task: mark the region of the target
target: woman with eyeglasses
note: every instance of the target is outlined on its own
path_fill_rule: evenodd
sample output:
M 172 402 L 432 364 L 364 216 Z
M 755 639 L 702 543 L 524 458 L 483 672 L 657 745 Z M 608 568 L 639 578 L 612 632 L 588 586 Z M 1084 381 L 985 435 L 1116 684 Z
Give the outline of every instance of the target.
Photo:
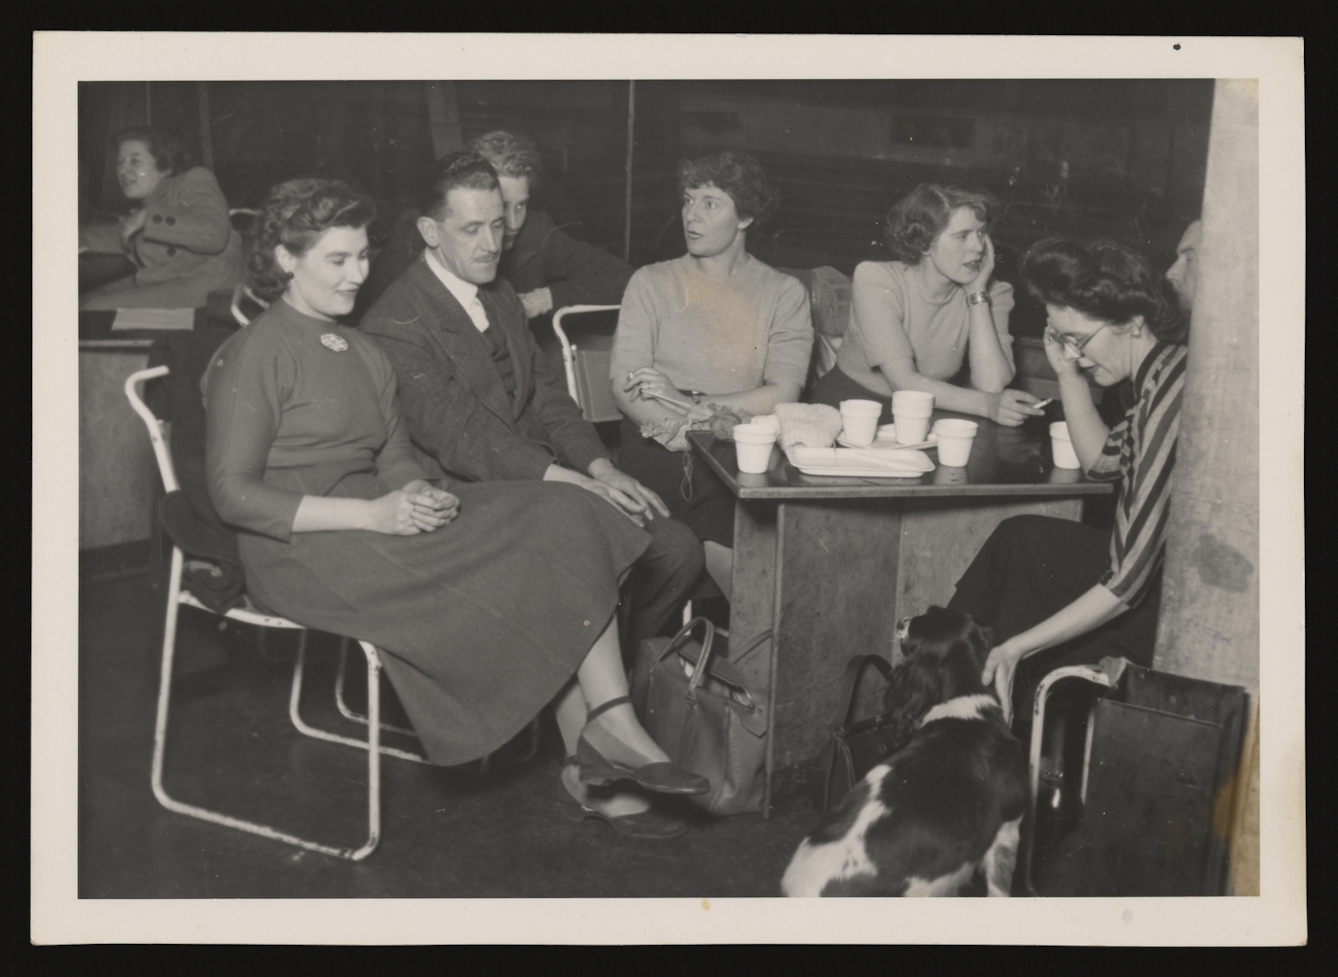
M 1094 663 L 1107 656 L 1123 657 L 1146 667 L 1152 660 L 1185 366 L 1187 322 L 1168 283 L 1142 255 L 1112 240 L 1079 243 L 1049 239 L 1036 244 L 1024 259 L 1022 274 L 1029 290 L 1047 307 L 1045 350 L 1057 376 L 1072 445 L 1089 479 L 1119 480 L 1115 525 L 1110 536 L 1082 523 L 1041 516 L 1018 516 L 1001 523 L 958 583 L 951 605 L 993 628 L 997 644 L 990 654 L 981 680 L 994 683 L 1007 712 L 1011 699 L 1015 730 L 1029 724 L 1034 689 L 1045 673 L 1062 666 Z M 1106 388 L 1131 378 L 1138 401 L 1113 429 L 1101 421 L 1088 380 Z
M 868 399 L 883 404 L 882 423 L 890 422 L 892 393 L 903 389 L 932 393 L 939 408 L 986 417 L 1002 425 L 1019 426 L 1030 416 L 1042 415 L 1032 394 L 1007 388 L 1016 373 L 1008 318 L 1014 303 L 1012 285 L 992 278 L 996 261 L 989 228 L 999 204 L 987 191 L 923 183 L 892 207 L 887 216 L 886 239 L 894 261 L 860 263 L 853 272 L 851 321 L 837 355 L 836 367 L 823 376 L 812 392 L 811 401 L 838 407 L 844 399 Z M 969 380 L 962 381 L 963 368 L 969 368 Z

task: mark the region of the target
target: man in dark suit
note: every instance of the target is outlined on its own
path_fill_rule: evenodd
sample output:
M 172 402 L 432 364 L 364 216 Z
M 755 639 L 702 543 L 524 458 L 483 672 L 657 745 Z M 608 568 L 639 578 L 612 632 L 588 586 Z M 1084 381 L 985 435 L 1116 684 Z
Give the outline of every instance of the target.
M 660 497 L 615 467 L 592 425 L 583 419 L 558 374 L 545 363 L 527 326 L 524 304 L 510 284 L 496 277 L 506 227 L 497 174 L 482 156 L 460 153 L 439 160 L 421 206 L 418 228 L 428 246 L 370 309 L 359 326 L 385 349 L 398 375 L 402 413 L 427 470 L 463 480 L 541 479 L 572 482 L 607 499 L 652 534 L 653 542 L 632 572 L 631 642 L 658 634 L 699 577 L 703 566 L 702 547 L 688 527 L 672 519 Z

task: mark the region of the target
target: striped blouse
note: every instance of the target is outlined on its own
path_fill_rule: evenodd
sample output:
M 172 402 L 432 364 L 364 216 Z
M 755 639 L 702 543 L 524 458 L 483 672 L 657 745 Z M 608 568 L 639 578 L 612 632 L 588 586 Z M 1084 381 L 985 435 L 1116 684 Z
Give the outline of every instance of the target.
M 1130 608 L 1141 602 L 1163 560 L 1187 352 L 1186 346 L 1160 342 L 1145 358 L 1133 380 L 1140 397 L 1121 422 L 1111 430 L 1099 458 L 1087 476 L 1103 480 L 1122 479 L 1116 510 L 1116 519 L 1110 547 L 1111 565 L 1099 581 Z

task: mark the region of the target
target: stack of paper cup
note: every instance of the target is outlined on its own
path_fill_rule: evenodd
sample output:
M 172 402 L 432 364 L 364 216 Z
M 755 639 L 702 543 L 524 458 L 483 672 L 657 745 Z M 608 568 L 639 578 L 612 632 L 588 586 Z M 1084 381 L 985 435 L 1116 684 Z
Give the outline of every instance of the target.
M 892 411 L 895 427 L 897 442 L 901 444 L 919 444 L 926 440 L 935 397 L 932 393 L 909 391 L 894 391 L 892 398 Z
M 974 438 L 978 429 L 978 424 L 972 420 L 945 418 L 935 422 L 934 431 L 937 437 L 937 450 L 939 462 L 941 466 L 961 467 L 966 465 L 969 459 Z
M 865 447 L 875 440 L 879 420 L 882 413 L 882 405 L 875 401 L 859 399 L 841 401 L 840 407 L 844 438 L 853 444 Z
M 777 432 L 772 430 L 767 425 L 739 424 L 733 428 L 733 437 L 736 444 L 737 464 L 740 472 L 752 474 L 761 474 L 768 470 L 773 446 L 777 438 Z
M 1081 464 L 1072 446 L 1066 422 L 1061 421 L 1052 423 L 1050 427 L 1053 461 L 1056 468 L 1079 469 Z

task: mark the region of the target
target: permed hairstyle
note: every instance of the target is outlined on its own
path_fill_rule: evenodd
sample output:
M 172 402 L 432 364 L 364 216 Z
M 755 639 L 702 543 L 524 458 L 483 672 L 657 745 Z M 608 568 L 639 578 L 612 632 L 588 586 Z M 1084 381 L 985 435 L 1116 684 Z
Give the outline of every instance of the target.
M 281 244 L 294 256 L 301 256 L 331 227 L 363 228 L 375 217 L 375 208 L 371 199 L 354 190 L 342 181 L 318 178 L 299 178 L 278 184 L 271 189 L 256 224 L 256 232 L 247 240 L 247 260 L 256 293 L 270 302 L 284 293 L 291 275 L 279 267 L 274 250 Z
M 906 265 L 916 265 L 948 225 L 954 213 L 963 207 L 969 208 L 988 229 L 999 208 L 998 200 L 987 190 L 923 183 L 895 204 L 886 215 L 886 239 L 893 257 Z
M 1188 325 L 1170 285 L 1140 253 L 1117 241 L 1103 238 L 1087 242 L 1048 238 L 1034 244 L 1024 258 L 1021 273 L 1029 292 L 1042 303 L 1073 309 L 1090 317 L 1121 326 L 1140 314 L 1156 339 L 1169 342 L 1184 342 Z
M 157 169 L 165 175 L 174 175 L 181 174 L 195 165 L 193 154 L 175 137 L 168 133 L 145 126 L 132 126 L 121 129 L 112 136 L 111 144 L 114 152 L 119 153 L 121 147 L 125 142 L 133 140 L 143 142 L 154 158 Z
M 469 144 L 469 151 L 486 159 L 492 166 L 498 175 L 515 179 L 526 178 L 532 192 L 536 186 L 542 173 L 542 161 L 533 142 L 524 135 L 498 130 L 476 138 Z
M 444 219 L 448 193 L 455 189 L 491 190 L 499 187 L 496 171 L 484 156 L 469 151 L 449 154 L 438 161 L 419 199 L 419 213 L 438 221 Z
M 678 179 L 680 190 L 696 189 L 710 184 L 726 192 L 732 198 L 740 219 L 752 218 L 754 227 L 775 212 L 780 202 L 779 194 L 769 184 L 764 170 L 755 158 L 744 153 L 728 150 L 716 154 L 681 160 L 678 167 Z

